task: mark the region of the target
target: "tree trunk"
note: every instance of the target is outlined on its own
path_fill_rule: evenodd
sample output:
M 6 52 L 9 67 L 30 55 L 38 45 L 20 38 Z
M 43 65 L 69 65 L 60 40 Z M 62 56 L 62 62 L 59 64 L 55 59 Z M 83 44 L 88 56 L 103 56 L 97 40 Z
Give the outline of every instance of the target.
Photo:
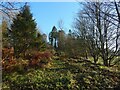
M 97 56 L 93 56 L 94 62 L 96 64 L 97 64 L 98 58 Z
M 87 50 L 85 54 L 86 59 L 88 59 Z
M 103 59 L 103 63 L 105 66 L 109 66 L 108 61 L 107 59 Z

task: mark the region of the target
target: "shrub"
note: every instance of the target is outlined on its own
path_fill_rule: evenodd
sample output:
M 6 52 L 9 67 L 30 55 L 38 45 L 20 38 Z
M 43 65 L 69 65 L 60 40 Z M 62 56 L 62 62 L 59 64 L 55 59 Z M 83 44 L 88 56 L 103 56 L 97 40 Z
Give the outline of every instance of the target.
M 9 72 L 13 71 L 14 67 L 17 62 L 16 60 L 2 60 L 2 63 L 3 71 L 9 71 Z
M 36 52 L 29 54 L 28 53 L 27 59 L 29 59 L 29 66 L 32 67 L 43 67 L 41 66 L 46 65 L 51 61 L 52 55 L 50 52 L 46 51 L 42 52 Z
M 6 60 L 3 59 L 2 62 L 3 67 L 3 71 L 8 72 L 16 71 L 21 72 L 23 72 L 29 68 L 33 68 L 44 67 L 49 63 L 50 63 L 52 58 L 52 54 L 50 52 L 46 51 L 42 52 L 36 52 L 28 53 L 30 54 L 26 55 L 26 59 L 28 60 L 24 60 L 21 58 L 16 59 Z
M 2 60 L 3 72 L 7 72 L 20 71 L 24 71 L 25 68 L 28 67 L 28 63 L 29 65 L 28 60 L 24 60 L 21 58 L 17 59 L 16 61 L 16 59 L 7 61 L 8 60 Z
M 16 73 L 7 74 L 5 78 L 4 76 L 3 83 L 4 81 L 3 88 L 4 90 L 6 87 L 11 90 L 41 90 L 56 89 L 54 90 L 63 89 L 61 90 L 66 89 L 64 90 L 72 89 L 72 88 L 74 84 L 73 75 L 72 77 L 70 72 L 69 72 L 66 74 L 65 75 L 61 73 L 62 74 L 54 72 L 49 72 L 38 70 L 30 69 L 29 72 L 25 73 L 27 74 L 21 75 L 21 74 L 14 72 Z M 5 84 L 6 83 L 8 84 Z M 5 86 L 6 85 L 8 86 Z
M 14 55 L 14 51 L 13 47 L 9 48 L 2 48 L 2 59 L 5 60 L 13 60 Z

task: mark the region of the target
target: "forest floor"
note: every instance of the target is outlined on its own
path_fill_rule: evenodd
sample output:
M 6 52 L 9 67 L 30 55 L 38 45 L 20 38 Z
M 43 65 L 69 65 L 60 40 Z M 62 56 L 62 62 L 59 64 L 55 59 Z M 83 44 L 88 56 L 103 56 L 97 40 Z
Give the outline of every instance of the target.
M 9 73 L 3 73 L 3 89 L 1 90 L 47 90 L 51 89 L 58 90 L 87 90 L 96 90 L 103 89 L 105 90 L 109 88 L 114 88 L 113 90 L 116 88 L 117 88 L 116 90 L 119 88 L 120 90 L 120 68 L 116 67 L 106 67 L 102 65 L 97 65 L 87 60 L 74 59 L 70 58 L 72 59 L 61 60 L 57 59 L 53 60 L 44 68 L 32 68 L 22 72 L 22 73 L 17 71 Z

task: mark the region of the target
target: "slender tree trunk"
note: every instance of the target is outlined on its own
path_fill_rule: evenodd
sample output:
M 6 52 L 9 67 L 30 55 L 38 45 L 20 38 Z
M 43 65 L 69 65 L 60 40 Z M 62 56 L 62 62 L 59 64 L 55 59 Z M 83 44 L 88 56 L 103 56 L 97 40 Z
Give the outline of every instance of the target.
M 98 58 L 99 57 L 94 55 L 93 57 L 95 65 L 96 63 L 97 65 Z
M 96 58 L 94 57 L 93 56 L 94 60 L 95 65 L 96 63 Z
M 109 66 L 108 61 L 109 60 L 104 60 L 104 64 L 105 66 Z
M 57 44 L 56 46 L 57 42 L 56 44 L 56 39 L 55 37 L 55 41 L 54 46 L 56 50 Z
M 88 59 L 87 51 L 86 50 L 85 55 L 86 59 Z

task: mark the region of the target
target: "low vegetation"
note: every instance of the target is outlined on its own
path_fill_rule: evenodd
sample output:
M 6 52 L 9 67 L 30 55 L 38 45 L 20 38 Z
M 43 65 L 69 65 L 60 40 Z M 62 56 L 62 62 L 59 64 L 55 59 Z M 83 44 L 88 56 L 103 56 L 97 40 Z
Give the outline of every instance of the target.
M 112 68 L 112 69 L 102 65 L 97 65 L 87 60 L 74 59 L 70 58 L 72 59 L 60 60 L 52 60 L 50 64 L 43 68 L 30 68 L 26 70 L 25 69 L 21 72 L 20 73 L 20 68 L 18 69 L 17 67 L 15 71 L 10 71 L 9 73 L 5 72 L 3 72 L 3 90 L 17 90 L 28 90 L 28 89 L 32 90 L 51 89 L 60 89 L 69 90 L 67 89 L 78 90 L 87 89 L 91 90 L 96 89 L 94 90 L 105 89 L 114 88 L 118 88 L 120 84 L 120 68 L 116 67 Z

